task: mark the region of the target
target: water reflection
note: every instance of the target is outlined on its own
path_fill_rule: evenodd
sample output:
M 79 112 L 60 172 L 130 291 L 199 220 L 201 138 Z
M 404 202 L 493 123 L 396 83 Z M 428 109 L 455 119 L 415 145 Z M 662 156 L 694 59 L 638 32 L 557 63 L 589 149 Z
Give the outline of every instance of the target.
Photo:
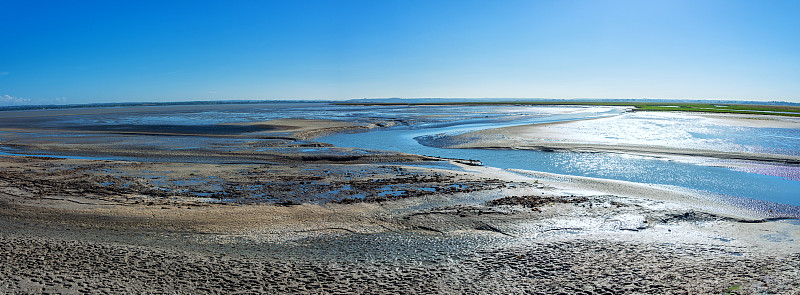
M 428 136 L 439 134 L 456 134 L 489 128 L 492 124 L 467 124 L 438 125 L 428 128 L 418 126 L 414 128 L 402 127 L 356 134 L 338 134 L 325 137 L 319 140 L 339 146 L 396 151 L 451 158 L 479 159 L 487 166 L 530 170 L 562 174 L 620 180 L 642 183 L 669 185 L 727 195 L 794 205 L 800 205 L 800 181 L 795 181 L 800 170 L 797 166 L 777 165 L 766 165 L 736 166 L 730 161 L 724 166 L 718 161 L 701 160 L 685 162 L 668 159 L 609 153 L 548 152 L 523 150 L 444 149 L 420 144 L 415 138 L 424 139 Z M 669 113 L 649 114 L 629 113 L 601 119 L 571 122 L 563 125 L 578 125 L 579 134 L 587 141 L 611 143 L 655 143 L 678 148 L 691 147 L 733 151 L 764 150 L 793 154 L 800 151 L 800 137 L 769 140 L 761 140 L 762 136 L 773 136 L 777 134 L 797 134 L 787 130 L 771 133 L 769 128 L 759 128 L 734 126 L 726 130 L 724 126 L 692 119 L 688 115 Z M 539 117 L 520 123 L 566 121 L 580 116 L 569 117 L 564 114 L 553 114 Z M 590 117 L 599 114 L 586 112 L 580 115 Z M 514 125 L 513 121 L 498 125 Z M 745 142 L 751 145 L 742 145 L 738 142 Z M 669 118 L 674 115 L 675 121 Z
M 525 135 L 531 139 L 544 139 L 601 144 L 661 146 L 671 148 L 711 150 L 729 152 L 750 152 L 800 156 L 800 128 L 776 128 L 740 126 L 721 124 L 719 120 L 690 114 L 659 112 L 635 112 L 607 118 L 579 121 L 549 126 L 545 129 L 539 129 Z M 789 118 L 783 120 L 797 123 L 800 127 L 800 121 Z

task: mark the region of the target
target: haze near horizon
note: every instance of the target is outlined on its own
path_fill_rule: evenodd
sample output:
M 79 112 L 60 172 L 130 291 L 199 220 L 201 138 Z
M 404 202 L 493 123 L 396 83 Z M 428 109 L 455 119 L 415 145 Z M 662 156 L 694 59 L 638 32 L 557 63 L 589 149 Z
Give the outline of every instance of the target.
M 797 1 L 700 1 L 240 1 L 232 2 L 200 1 L 172 2 L 139 1 L 129 3 L 94 1 L 54 2 L 21 1 L 0 3 L 0 33 L 5 45 L 0 47 L 0 105 L 96 103 L 138 101 L 317 99 L 324 100 L 397 97 L 616 98 L 751 100 L 800 102 L 800 19 L 795 17 L 800 5 Z

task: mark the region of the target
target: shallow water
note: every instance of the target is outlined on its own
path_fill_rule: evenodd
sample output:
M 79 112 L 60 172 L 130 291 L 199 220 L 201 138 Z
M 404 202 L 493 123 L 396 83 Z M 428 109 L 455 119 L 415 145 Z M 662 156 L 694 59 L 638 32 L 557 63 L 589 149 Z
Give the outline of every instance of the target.
M 674 148 L 702 149 L 729 152 L 748 152 L 800 156 L 800 129 L 735 126 L 720 124 L 718 119 L 699 116 L 693 114 L 666 112 L 634 112 L 596 120 L 577 121 L 556 126 L 548 126 L 551 132 L 561 133 L 557 137 L 569 139 L 569 141 L 608 144 L 652 145 Z M 785 118 L 786 121 L 800 123 L 800 119 Z
M 602 153 L 548 152 L 520 150 L 444 149 L 424 146 L 413 140 L 413 136 L 404 136 L 401 131 L 376 131 L 367 133 L 334 135 L 323 138 L 322 141 L 340 146 L 395 150 L 411 153 L 450 158 L 480 159 L 486 166 L 530 170 L 561 174 L 630 181 L 634 182 L 672 185 L 711 192 L 794 205 L 800 205 L 800 182 L 778 177 L 738 171 L 729 168 L 715 167 L 630 155 Z
M 703 165 L 704 161 L 687 162 L 658 158 L 608 153 L 547 152 L 524 150 L 446 149 L 422 145 L 418 140 L 432 135 L 445 134 L 456 134 L 496 127 L 528 123 L 564 121 L 577 118 L 585 114 L 587 119 L 598 116 L 620 117 L 629 116 L 610 113 L 605 109 L 598 109 L 596 114 L 592 114 L 592 108 L 583 114 L 543 116 L 533 119 L 529 118 L 522 122 L 506 122 L 497 124 L 467 123 L 461 125 L 400 127 L 392 129 L 353 134 L 337 134 L 318 139 L 338 146 L 400 151 L 410 153 L 451 158 L 476 159 L 491 167 L 523 169 L 561 174 L 620 180 L 643 183 L 670 185 L 719 194 L 800 206 L 800 181 L 796 181 L 799 169 L 795 166 L 752 164 L 750 169 L 739 167 L 731 168 Z M 730 140 L 725 138 L 726 131 L 720 126 L 709 127 L 691 123 L 682 114 L 660 113 L 656 115 L 665 127 L 661 130 L 680 130 L 690 124 L 696 132 L 682 132 L 682 141 L 690 141 L 709 133 L 712 140 L 696 144 L 692 147 L 709 146 L 727 139 L 730 144 L 722 147 L 734 146 L 737 142 L 746 141 L 750 148 L 763 152 L 795 155 L 800 149 L 800 135 L 797 131 L 777 128 L 755 128 L 758 132 L 731 127 L 729 134 L 735 134 Z M 775 140 L 762 140 L 762 138 L 773 138 L 777 134 L 789 134 L 798 138 Z M 643 126 L 630 126 L 630 128 L 646 128 L 660 123 L 647 122 Z M 783 170 L 784 177 L 771 175 L 776 170 Z M 670 115 L 676 115 L 676 122 L 670 122 Z M 768 169 L 767 173 L 757 173 L 759 169 Z M 607 129 L 620 129 L 617 125 Z M 632 120 L 625 125 L 635 125 Z M 620 135 L 627 132 L 614 131 Z M 683 146 L 679 141 L 675 147 Z M 640 116 L 636 120 L 645 121 Z

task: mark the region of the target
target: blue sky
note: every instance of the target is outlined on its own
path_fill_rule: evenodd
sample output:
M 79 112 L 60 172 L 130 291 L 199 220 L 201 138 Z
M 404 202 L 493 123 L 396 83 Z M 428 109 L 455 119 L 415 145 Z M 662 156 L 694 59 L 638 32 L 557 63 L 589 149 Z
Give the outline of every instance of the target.
M 800 1 L 671 0 L 667 1 L 431 1 L 107 1 L 0 1 L 0 105 L 29 104 L 246 99 L 334 99 L 404 97 L 609 98 L 643 98 L 781 100 L 800 102 L 800 7 Z

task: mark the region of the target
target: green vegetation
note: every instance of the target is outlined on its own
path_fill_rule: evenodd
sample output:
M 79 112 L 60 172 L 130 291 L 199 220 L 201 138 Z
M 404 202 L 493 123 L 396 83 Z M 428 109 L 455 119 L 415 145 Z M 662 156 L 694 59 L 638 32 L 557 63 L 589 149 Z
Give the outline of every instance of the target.
M 641 105 L 636 105 L 637 110 L 648 111 L 677 111 L 700 112 L 729 113 L 752 114 L 763 114 L 800 117 L 800 107 L 784 106 L 747 105 L 740 105 L 734 104 L 728 105 L 706 104 L 643 104 Z
M 538 106 L 557 105 L 576 105 L 599 106 L 626 106 L 633 107 L 638 111 L 672 111 L 695 112 L 726 113 L 769 115 L 800 117 L 800 107 L 794 106 L 770 105 L 738 104 L 713 104 L 691 103 L 646 102 L 612 102 L 590 101 L 533 101 L 529 102 L 521 101 L 514 101 L 504 102 L 452 102 L 430 103 L 336 103 L 342 105 L 534 105 Z
M 723 294 L 728 295 L 738 294 L 738 292 L 736 292 L 741 290 L 742 285 L 736 285 L 729 287 L 725 292 L 724 290 Z

